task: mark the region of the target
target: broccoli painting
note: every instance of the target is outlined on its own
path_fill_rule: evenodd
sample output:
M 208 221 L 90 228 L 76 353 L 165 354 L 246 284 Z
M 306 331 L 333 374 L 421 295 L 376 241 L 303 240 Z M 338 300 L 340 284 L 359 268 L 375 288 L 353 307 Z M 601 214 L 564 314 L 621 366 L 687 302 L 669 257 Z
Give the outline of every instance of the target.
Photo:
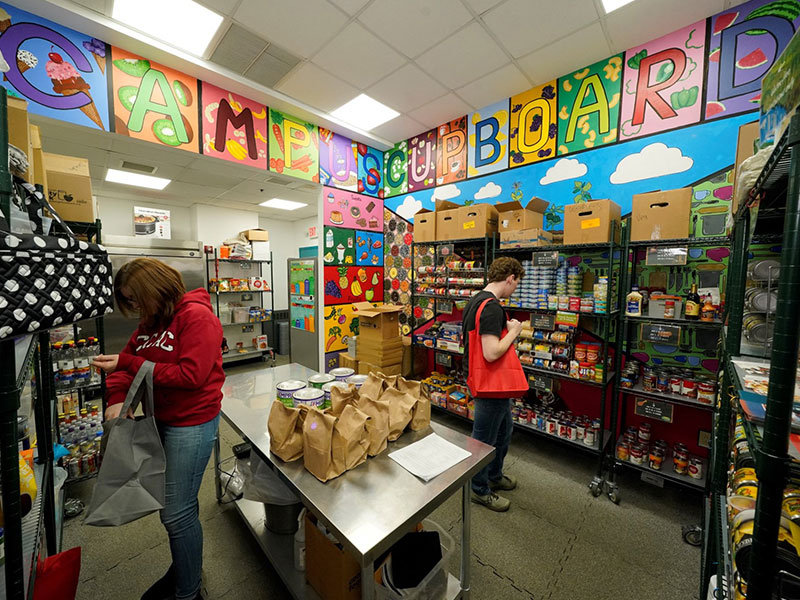
M 592 199 L 591 195 L 588 191 L 592 188 L 592 184 L 588 181 L 584 183 L 585 182 L 575 180 L 573 189 L 571 193 L 575 194 L 574 199 L 574 203 L 584 203 L 589 201 Z

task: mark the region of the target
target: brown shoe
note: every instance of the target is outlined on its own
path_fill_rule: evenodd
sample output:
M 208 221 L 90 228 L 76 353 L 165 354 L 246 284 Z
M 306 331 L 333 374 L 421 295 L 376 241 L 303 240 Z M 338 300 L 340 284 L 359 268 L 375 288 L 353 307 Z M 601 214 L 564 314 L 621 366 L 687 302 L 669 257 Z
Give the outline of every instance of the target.
M 514 478 L 509 476 L 503 475 L 500 480 L 496 481 L 490 481 L 489 486 L 492 491 L 509 491 L 514 490 L 517 486 L 517 480 Z
M 472 492 L 471 495 L 471 500 L 473 503 L 480 504 L 495 512 L 504 512 L 510 509 L 510 500 L 502 497 L 492 492 L 489 494 L 482 496 Z

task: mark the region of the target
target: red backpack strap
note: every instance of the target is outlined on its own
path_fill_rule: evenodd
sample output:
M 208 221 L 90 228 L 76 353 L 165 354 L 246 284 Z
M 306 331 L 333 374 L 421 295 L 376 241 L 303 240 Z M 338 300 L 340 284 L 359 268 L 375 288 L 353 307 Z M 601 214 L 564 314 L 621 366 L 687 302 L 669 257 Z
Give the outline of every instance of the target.
M 488 298 L 482 302 L 478 309 L 476 313 L 475 320 L 475 329 L 480 336 L 480 320 L 482 312 L 484 308 L 493 298 Z

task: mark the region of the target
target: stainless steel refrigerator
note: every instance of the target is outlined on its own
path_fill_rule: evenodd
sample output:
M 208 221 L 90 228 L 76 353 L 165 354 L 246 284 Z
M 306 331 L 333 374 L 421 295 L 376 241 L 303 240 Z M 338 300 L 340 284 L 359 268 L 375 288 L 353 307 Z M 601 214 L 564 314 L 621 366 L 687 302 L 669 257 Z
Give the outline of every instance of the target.
M 103 245 L 107 248 L 114 273 L 126 262 L 139 257 L 148 257 L 160 260 L 179 271 L 183 278 L 187 290 L 207 287 L 204 257 L 201 242 L 166 240 L 128 236 L 118 236 L 108 235 L 103 237 Z M 105 317 L 105 350 L 109 353 L 118 353 L 125 345 L 136 328 L 137 320 L 126 318 L 115 306 L 115 311 Z

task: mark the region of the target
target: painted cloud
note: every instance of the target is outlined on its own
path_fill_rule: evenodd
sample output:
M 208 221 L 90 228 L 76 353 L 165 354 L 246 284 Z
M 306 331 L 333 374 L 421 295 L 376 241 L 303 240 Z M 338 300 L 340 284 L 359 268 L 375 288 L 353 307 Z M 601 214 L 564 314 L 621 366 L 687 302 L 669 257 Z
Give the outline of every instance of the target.
M 664 143 L 658 142 L 646 146 L 638 153 L 628 155 L 621 159 L 616 168 L 610 177 L 610 182 L 614 184 L 623 184 L 646 179 L 679 173 L 689 170 L 693 165 L 693 159 L 683 155 L 679 147 L 667 147 Z
M 557 182 L 581 177 L 587 173 L 588 167 L 576 159 L 570 159 L 562 158 L 556 162 L 553 166 L 548 169 L 545 175 L 539 180 L 540 185 L 546 185 Z
M 461 194 L 461 190 L 454 184 L 448 184 L 435 188 L 432 194 L 431 199 L 434 203 L 438 200 L 449 200 L 458 196 Z
M 474 197 L 475 200 L 482 200 L 496 197 L 500 195 L 502 191 L 502 187 L 492 182 L 488 182 L 487 184 L 481 187 Z
M 404 198 L 403 203 L 399 205 L 396 212 L 401 216 L 407 220 L 411 220 L 416 213 L 422 209 L 422 201 L 416 200 L 413 196 L 409 195 Z

